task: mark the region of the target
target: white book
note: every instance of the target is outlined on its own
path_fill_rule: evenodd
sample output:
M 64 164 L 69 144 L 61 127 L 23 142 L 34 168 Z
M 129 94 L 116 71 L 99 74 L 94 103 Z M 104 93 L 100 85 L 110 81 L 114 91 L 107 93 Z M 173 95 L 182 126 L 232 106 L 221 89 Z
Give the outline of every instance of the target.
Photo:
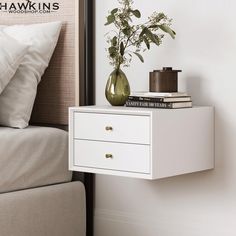
M 133 92 L 132 91 L 131 96 L 149 97 L 184 97 L 189 95 L 185 92 L 176 92 L 170 93 L 166 92 L 168 93 L 158 92 Z

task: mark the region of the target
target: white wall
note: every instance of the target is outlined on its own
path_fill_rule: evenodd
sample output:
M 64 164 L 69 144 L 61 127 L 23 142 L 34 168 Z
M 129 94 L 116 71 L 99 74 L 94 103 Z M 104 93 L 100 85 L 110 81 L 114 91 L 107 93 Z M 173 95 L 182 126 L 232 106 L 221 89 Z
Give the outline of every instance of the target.
M 148 181 L 116 177 L 97 175 L 96 180 L 96 212 L 95 216 L 96 230 L 96 236 L 217 236 L 236 236 L 236 230 L 236 93 L 236 24 L 236 0 L 218 0 L 212 1 L 196 0 L 183 0 L 179 1 L 167 0 L 135 0 L 135 4 L 142 12 L 145 17 L 155 10 L 164 12 L 174 19 L 174 27 L 177 33 L 176 40 L 167 39 L 162 46 L 146 53 L 144 65 L 135 59 L 131 67 L 125 70 L 131 85 L 132 90 L 148 90 L 148 72 L 163 66 L 170 66 L 184 71 L 180 76 L 180 84 L 181 90 L 187 90 L 192 96 L 195 104 L 199 105 L 210 104 L 216 107 L 215 133 L 216 146 L 215 148 L 216 166 L 215 170 L 156 181 Z M 97 104 L 105 104 L 104 89 L 107 78 L 112 69 L 109 64 L 105 50 L 106 45 L 104 35 L 108 28 L 104 27 L 105 16 L 109 10 L 116 6 L 117 0 L 97 0 L 96 9 L 96 56 Z

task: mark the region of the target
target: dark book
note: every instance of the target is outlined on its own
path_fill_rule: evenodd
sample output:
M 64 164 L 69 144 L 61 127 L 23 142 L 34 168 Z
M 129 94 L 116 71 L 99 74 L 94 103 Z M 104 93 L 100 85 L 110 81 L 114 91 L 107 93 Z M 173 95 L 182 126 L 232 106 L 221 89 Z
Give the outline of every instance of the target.
M 171 109 L 186 108 L 190 108 L 192 107 L 192 103 L 191 101 L 187 102 L 158 102 L 140 101 L 135 101 L 129 100 L 126 102 L 126 106 L 129 107 L 138 107 L 155 108 Z
M 154 97 L 138 96 L 134 96 L 130 95 L 128 99 L 131 101 L 140 101 L 157 102 L 189 102 L 191 101 L 191 97 L 190 96 L 174 97 Z

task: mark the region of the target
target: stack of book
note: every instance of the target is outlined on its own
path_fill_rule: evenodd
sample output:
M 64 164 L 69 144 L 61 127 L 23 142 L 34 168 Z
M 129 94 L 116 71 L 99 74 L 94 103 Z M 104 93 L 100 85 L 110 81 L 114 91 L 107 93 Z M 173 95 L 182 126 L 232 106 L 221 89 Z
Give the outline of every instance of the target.
M 192 107 L 192 103 L 191 96 L 190 96 L 186 93 L 181 92 L 171 93 L 167 93 L 147 92 L 135 92 L 137 93 L 132 93 L 129 97 L 126 103 L 127 108 L 128 107 L 139 107 L 156 108 L 171 109 L 186 108 L 190 108 Z

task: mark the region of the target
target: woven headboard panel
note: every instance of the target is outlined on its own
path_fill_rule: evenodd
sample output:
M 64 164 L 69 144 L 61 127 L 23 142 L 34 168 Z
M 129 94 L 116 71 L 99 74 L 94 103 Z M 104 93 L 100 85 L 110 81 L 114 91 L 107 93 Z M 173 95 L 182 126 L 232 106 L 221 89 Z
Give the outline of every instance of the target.
M 59 40 L 49 66 L 45 73 L 39 86 L 31 121 L 31 122 L 35 123 L 60 124 L 64 125 L 68 123 L 68 107 L 78 105 L 79 103 L 79 26 L 79 0 L 48 0 L 39 2 L 53 3 L 54 2 L 59 3 L 59 10 L 49 13 L 36 13 L 18 14 L 1 12 L 0 20 L 0 24 L 4 25 L 21 24 L 29 24 L 56 21 L 62 21 L 63 25 Z M 21 2 L 28 2 L 25 0 L 16 1 L 12 0 L 5 0 L 4 3 Z

